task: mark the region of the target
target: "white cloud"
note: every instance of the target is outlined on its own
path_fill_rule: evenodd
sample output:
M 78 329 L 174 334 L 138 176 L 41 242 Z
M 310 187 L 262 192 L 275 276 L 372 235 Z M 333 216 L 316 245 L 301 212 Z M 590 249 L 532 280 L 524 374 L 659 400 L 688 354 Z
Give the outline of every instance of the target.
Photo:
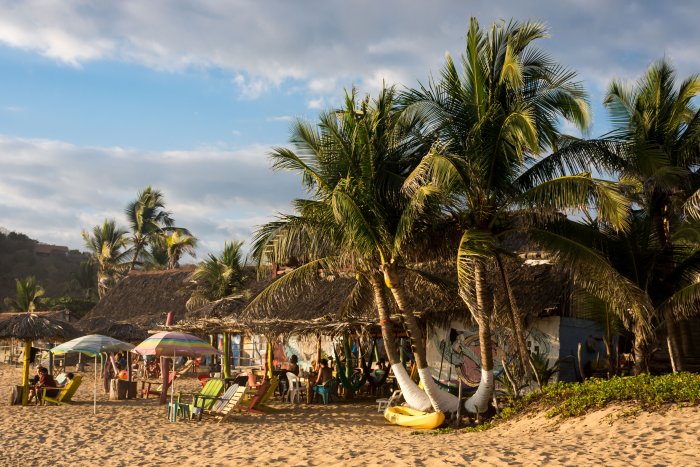
M 189 151 L 150 152 L 119 148 L 81 147 L 58 141 L 21 139 L 0 136 L 0 163 L 4 169 L 0 172 L 0 226 L 25 233 L 43 241 L 65 244 L 73 248 L 82 248 L 81 230 L 90 228 L 104 219 L 114 217 L 124 226 L 123 207 L 145 186 L 150 185 L 161 189 L 178 224 L 191 229 L 202 241 L 202 251 L 221 249 L 224 241 L 234 239 L 249 241 L 254 227 L 270 219 L 277 211 L 289 211 L 289 201 L 300 194 L 297 181 L 291 174 L 271 172 L 266 157 L 268 147 L 252 146 L 234 151 L 215 148 L 201 148 Z
M 599 89 L 613 76 L 628 75 L 637 76 L 649 62 L 666 54 L 677 60 L 683 74 L 689 74 L 700 62 L 693 46 L 700 40 L 700 10 L 695 2 L 679 0 L 664 5 L 653 2 L 612 2 L 601 0 L 580 0 L 564 3 L 553 0 L 522 2 L 441 0 L 410 4 L 397 0 L 380 2 L 331 0 L 314 3 L 313 13 L 287 0 L 271 0 L 264 2 L 202 2 L 186 3 L 163 0 L 86 3 L 82 0 L 64 0 L 60 2 L 0 0 L 0 43 L 36 52 L 64 63 L 77 66 L 93 60 L 118 60 L 136 63 L 159 70 L 180 70 L 193 67 L 229 70 L 241 97 L 252 100 L 291 80 L 312 96 L 335 95 L 354 83 L 374 89 L 382 80 L 410 85 L 438 71 L 446 48 L 456 56 L 463 50 L 469 16 L 477 16 L 484 26 L 499 18 L 541 19 L 551 27 L 552 39 L 539 43 L 563 63 L 576 68 Z
M 307 107 L 310 109 L 316 109 L 314 110 L 323 109 L 325 106 L 325 100 L 322 96 L 317 98 L 308 100 L 307 103 Z
M 294 116 L 288 115 L 279 115 L 281 116 L 276 116 L 268 117 L 265 121 L 272 122 L 290 122 L 294 120 Z

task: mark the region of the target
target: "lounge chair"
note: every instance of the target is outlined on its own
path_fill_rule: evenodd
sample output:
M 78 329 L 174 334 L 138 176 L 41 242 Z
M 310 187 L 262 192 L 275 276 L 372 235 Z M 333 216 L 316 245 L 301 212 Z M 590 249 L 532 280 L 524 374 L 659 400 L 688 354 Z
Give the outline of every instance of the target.
M 44 405 L 48 403 L 51 403 L 59 405 L 68 405 L 72 403 L 71 399 L 80 385 L 83 377 L 77 374 L 73 379 L 68 382 L 64 387 L 58 388 L 43 387 L 42 404 Z M 47 396 L 46 392 L 57 388 L 59 391 L 57 395 L 53 397 Z
M 213 405 L 209 409 L 197 407 L 191 407 L 191 414 L 194 419 L 201 420 L 203 414 L 215 416 L 225 417 L 234 407 L 240 403 L 246 391 L 245 385 L 241 386 L 234 384 L 228 388 L 224 394 L 219 397 L 215 397 L 196 395 L 193 405 L 199 405 L 199 400 L 209 399 L 213 400 Z
M 394 405 L 397 405 L 402 395 L 402 390 L 394 390 L 389 398 L 384 398 L 376 399 L 378 406 L 378 412 L 383 413 L 385 409 Z
M 182 392 L 178 393 L 178 403 L 180 403 L 181 398 L 188 395 L 192 397 L 192 403 L 189 404 L 191 413 L 197 412 L 196 408 L 203 411 L 206 410 L 211 410 L 217 400 L 222 392 L 224 387 L 224 383 L 223 380 L 217 379 L 209 379 L 199 393 L 184 393 Z
M 236 408 L 237 410 L 257 415 L 261 415 L 272 410 L 268 407 L 263 406 L 272 396 L 277 387 L 279 380 L 276 376 L 271 379 L 265 379 L 261 385 L 256 388 L 252 388 L 248 387 L 244 398 Z

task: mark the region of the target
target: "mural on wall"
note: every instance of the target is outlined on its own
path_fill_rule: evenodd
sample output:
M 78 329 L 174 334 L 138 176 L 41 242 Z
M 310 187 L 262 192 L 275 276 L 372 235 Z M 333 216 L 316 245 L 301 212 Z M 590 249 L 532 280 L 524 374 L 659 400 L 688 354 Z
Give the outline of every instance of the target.
M 481 353 L 477 326 L 466 326 L 458 321 L 453 321 L 449 327 L 436 327 L 428 330 L 427 358 L 433 377 L 439 382 L 449 385 L 457 385 L 460 377 L 465 385 L 476 386 L 480 383 L 481 372 Z M 494 371 L 497 377 L 503 372 L 502 360 L 509 364 L 511 360 L 517 358 L 515 352 L 509 350 L 509 334 L 495 331 L 493 335 L 493 351 Z M 553 350 L 552 343 L 552 336 L 536 327 L 528 329 L 527 342 L 529 350 L 550 356 Z
M 297 356 L 300 367 L 307 371 L 311 367 L 311 363 L 316 360 L 317 345 L 318 341 L 316 337 L 291 337 L 279 342 L 275 346 L 274 356 L 275 364 L 282 364 L 289 361 L 289 358 L 293 355 Z M 331 339 L 326 337 L 321 337 L 321 344 L 322 358 L 327 358 L 333 355 L 333 343 Z

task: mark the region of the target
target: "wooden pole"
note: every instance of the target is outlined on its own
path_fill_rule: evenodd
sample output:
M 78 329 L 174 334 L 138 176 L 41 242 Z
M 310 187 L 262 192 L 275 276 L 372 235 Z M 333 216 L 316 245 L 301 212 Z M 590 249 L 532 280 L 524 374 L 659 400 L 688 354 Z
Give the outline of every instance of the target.
M 462 401 L 463 393 L 463 388 L 462 379 L 458 377 L 458 397 L 459 403 L 457 408 L 456 419 L 456 428 L 460 428 L 461 416 Z
M 165 357 L 161 357 L 161 366 L 162 388 L 160 395 L 159 402 L 160 405 L 164 405 L 167 401 L 167 392 L 169 385 L 169 380 L 170 364 L 169 358 Z M 166 319 L 166 326 L 171 326 L 174 321 L 174 316 L 173 312 L 168 312 Z M 173 370 L 174 368 L 174 360 L 173 362 Z
M 273 341 L 270 337 L 267 340 L 267 361 L 268 373 L 267 371 L 268 378 L 272 379 L 273 375 Z
M 24 345 L 23 375 L 22 382 L 23 386 L 22 397 L 22 404 L 23 406 L 27 405 L 28 401 L 28 383 L 29 375 L 30 357 L 32 340 L 25 340 Z
M 223 378 L 229 378 L 230 376 L 229 353 L 230 355 L 230 334 L 227 332 L 223 332 L 223 343 L 224 351 L 222 357 L 222 372 Z

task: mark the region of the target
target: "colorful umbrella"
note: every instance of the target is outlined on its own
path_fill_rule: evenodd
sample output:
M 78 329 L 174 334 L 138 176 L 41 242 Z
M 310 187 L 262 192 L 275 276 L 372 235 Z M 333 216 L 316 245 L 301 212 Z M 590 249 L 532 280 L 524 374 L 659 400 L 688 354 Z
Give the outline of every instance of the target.
M 222 354 L 222 352 L 214 348 L 207 342 L 193 335 L 182 333 L 165 331 L 157 333 L 150 336 L 135 347 L 132 351 L 141 355 L 148 355 L 168 357 L 173 356 L 184 356 L 193 357 L 216 354 Z
M 164 331 L 152 335 L 135 347 L 132 351 L 144 356 L 149 355 L 164 357 L 169 357 L 184 356 L 193 357 L 217 354 L 222 354 L 222 352 L 214 348 L 207 342 L 197 337 L 190 334 Z M 170 405 L 173 406 L 175 379 L 173 378 L 171 386 L 171 398 Z
M 93 408 L 93 412 L 96 413 L 97 387 L 97 356 L 106 353 L 132 350 L 134 345 L 110 337 L 97 334 L 93 334 L 71 340 L 57 346 L 49 350 L 51 352 L 55 354 L 60 355 L 70 352 L 79 352 L 94 357 L 95 361 L 94 401 Z

